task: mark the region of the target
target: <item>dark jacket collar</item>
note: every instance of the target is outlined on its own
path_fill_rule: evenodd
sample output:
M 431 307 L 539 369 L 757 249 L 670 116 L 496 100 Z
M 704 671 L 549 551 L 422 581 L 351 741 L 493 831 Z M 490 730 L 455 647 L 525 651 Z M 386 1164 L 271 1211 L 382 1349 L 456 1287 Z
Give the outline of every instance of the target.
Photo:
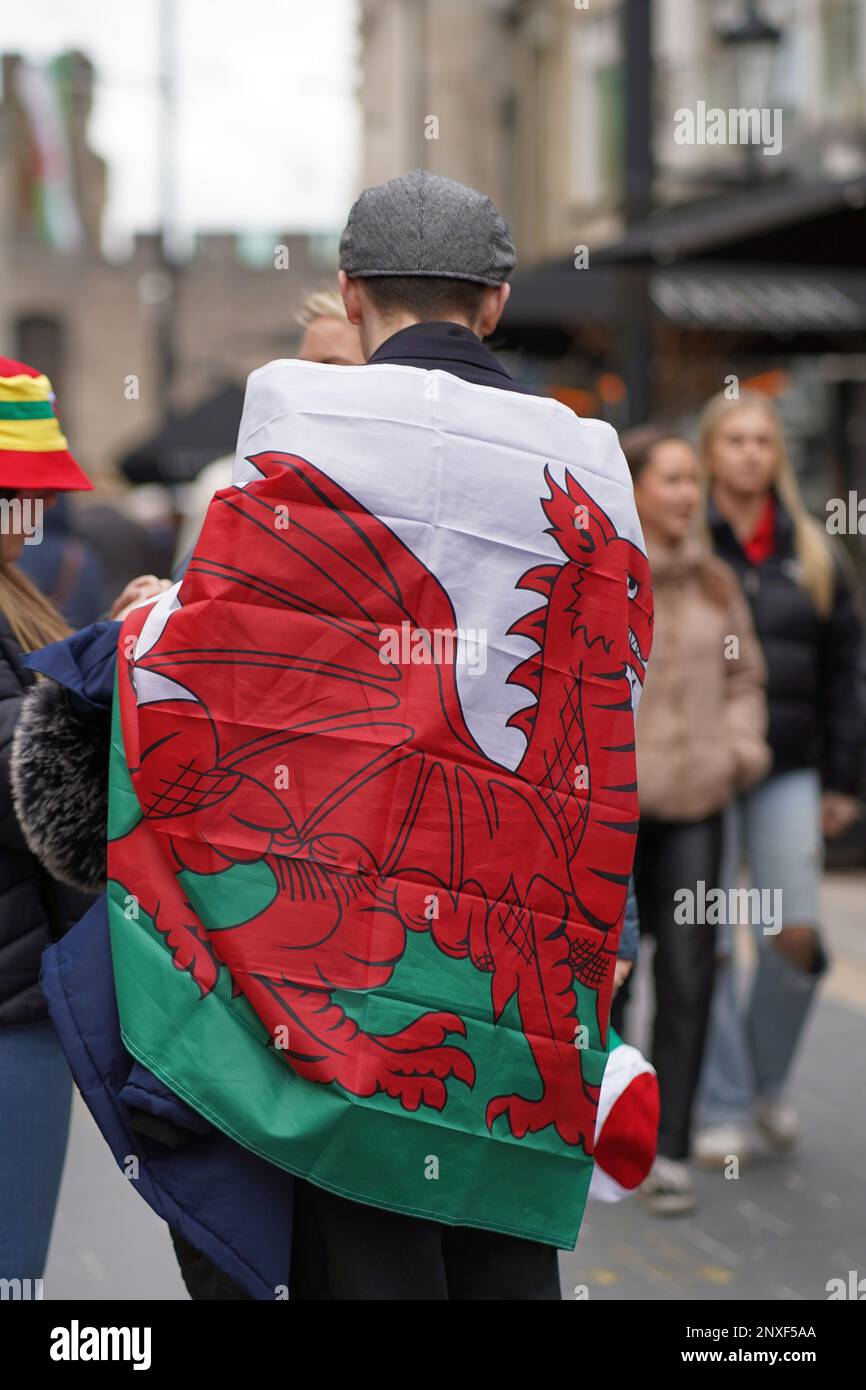
M 745 564 L 749 563 L 744 550 L 731 525 L 718 509 L 710 492 L 707 507 L 707 521 L 713 539 L 714 547 L 722 557 L 735 558 Z M 775 518 L 776 553 L 783 557 L 790 554 L 793 537 L 793 525 L 790 515 L 774 489 L 774 495 L 776 503 Z
M 436 368 L 448 371 L 464 380 L 520 392 L 524 389 L 515 382 L 484 343 L 468 327 L 447 321 L 433 321 L 410 325 L 396 332 L 378 347 L 369 359 L 369 364 L 402 364 L 431 370 Z

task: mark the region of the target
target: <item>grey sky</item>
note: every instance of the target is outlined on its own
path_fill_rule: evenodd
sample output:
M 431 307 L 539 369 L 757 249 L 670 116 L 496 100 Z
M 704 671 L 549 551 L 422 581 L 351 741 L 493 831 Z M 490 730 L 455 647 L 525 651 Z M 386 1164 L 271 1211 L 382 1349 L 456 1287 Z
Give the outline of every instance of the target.
M 177 203 L 179 229 L 335 230 L 343 225 L 359 171 L 359 118 L 356 95 L 357 19 L 353 0 L 174 0 L 178 32 Z M 31 0 L 17 7 L 6 0 L 0 34 L 3 49 L 45 59 L 72 45 L 85 50 L 96 64 L 99 85 L 90 131 L 91 143 L 110 163 L 108 238 L 113 243 L 133 229 L 153 227 L 158 205 L 157 142 L 158 0 Z

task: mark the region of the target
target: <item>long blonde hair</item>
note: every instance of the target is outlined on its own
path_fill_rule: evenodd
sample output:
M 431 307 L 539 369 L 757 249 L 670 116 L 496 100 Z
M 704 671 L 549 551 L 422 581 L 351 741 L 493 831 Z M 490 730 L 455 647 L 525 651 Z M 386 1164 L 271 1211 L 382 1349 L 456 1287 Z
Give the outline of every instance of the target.
M 341 295 L 335 289 L 321 288 L 309 294 L 305 300 L 297 316 L 298 324 L 305 327 L 318 318 L 334 318 L 348 324 L 345 307 Z
M 703 410 L 699 423 L 699 446 L 708 485 L 712 482 L 709 476 L 709 457 L 713 439 L 724 418 L 735 411 L 746 407 L 761 409 L 772 424 L 776 440 L 776 464 L 773 480 L 774 488 L 793 523 L 793 545 L 799 569 L 798 582 L 809 595 L 819 615 L 826 618 L 832 610 L 834 578 L 832 553 L 826 534 L 805 507 L 786 446 L 783 426 L 776 405 L 767 397 L 755 392 L 745 392 L 733 400 L 722 393 L 712 397 Z
M 5 559 L 0 546 L 0 611 L 6 618 L 18 643 L 25 652 L 35 651 L 49 643 L 69 635 L 72 631 L 53 604 L 16 566 Z

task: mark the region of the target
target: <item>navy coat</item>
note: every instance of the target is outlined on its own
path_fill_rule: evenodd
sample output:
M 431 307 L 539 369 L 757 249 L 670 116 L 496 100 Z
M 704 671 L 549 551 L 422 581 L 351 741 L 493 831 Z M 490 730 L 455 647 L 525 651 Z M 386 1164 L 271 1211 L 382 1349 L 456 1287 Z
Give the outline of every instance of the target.
M 287 1297 L 292 1229 L 293 1177 L 243 1148 L 191 1109 L 126 1052 L 121 1039 L 110 950 L 106 901 L 103 893 L 81 921 L 43 954 L 41 982 L 49 1010 L 77 1085 L 118 1164 L 156 1213 L 256 1301 Z M 100 623 L 26 658 L 27 664 L 65 687 L 73 707 L 94 712 L 111 708 L 119 623 Z

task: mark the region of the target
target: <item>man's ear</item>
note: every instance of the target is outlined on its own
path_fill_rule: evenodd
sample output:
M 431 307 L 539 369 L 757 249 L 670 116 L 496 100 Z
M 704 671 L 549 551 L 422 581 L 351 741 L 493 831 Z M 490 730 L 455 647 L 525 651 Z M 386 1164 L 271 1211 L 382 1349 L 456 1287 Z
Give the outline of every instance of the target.
M 361 324 L 362 313 L 361 308 L 361 299 L 359 287 L 356 281 L 349 277 L 345 270 L 338 270 L 338 285 L 349 323 L 357 327 Z
M 478 330 L 478 336 L 482 338 L 486 337 L 493 333 L 497 326 L 510 296 L 511 288 L 507 282 L 498 286 L 490 288 L 483 298 Z

